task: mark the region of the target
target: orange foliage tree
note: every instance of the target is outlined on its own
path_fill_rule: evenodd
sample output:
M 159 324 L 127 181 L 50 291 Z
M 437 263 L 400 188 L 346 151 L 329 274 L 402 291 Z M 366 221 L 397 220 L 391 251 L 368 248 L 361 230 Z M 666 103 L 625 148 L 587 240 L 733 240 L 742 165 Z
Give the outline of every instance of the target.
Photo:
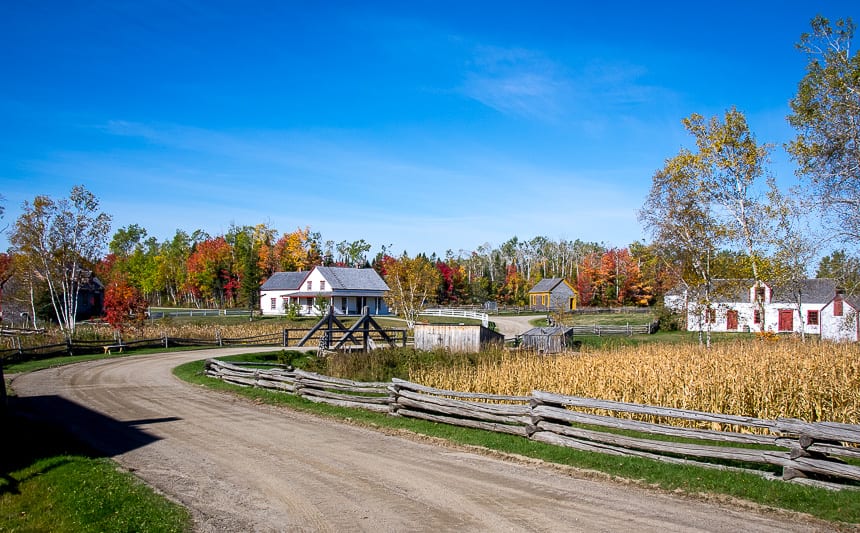
M 140 326 L 145 321 L 148 304 L 138 289 L 128 284 L 126 280 L 121 278 L 110 282 L 105 292 L 104 304 L 106 321 L 116 330 L 123 331 L 130 325 Z

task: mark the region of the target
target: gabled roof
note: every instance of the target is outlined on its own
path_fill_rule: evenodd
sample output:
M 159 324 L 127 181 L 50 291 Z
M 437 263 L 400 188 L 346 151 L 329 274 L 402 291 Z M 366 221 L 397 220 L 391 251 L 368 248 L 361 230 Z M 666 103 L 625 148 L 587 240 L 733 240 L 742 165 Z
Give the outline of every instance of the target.
M 766 281 L 761 282 L 772 289 L 770 303 L 794 303 L 796 290 L 800 288 L 802 301 L 806 303 L 826 303 L 833 299 L 837 286 L 836 280 L 825 278 L 800 279 L 794 287 L 789 285 L 777 287 L 773 283 Z M 711 301 L 717 303 L 750 302 L 749 292 L 756 282 L 752 279 L 716 279 L 711 281 Z M 704 287 L 700 287 L 690 292 L 694 294 L 704 295 Z
M 538 293 L 551 292 L 559 285 L 564 282 L 564 278 L 544 278 L 537 283 L 528 293 Z
M 837 284 L 834 279 L 822 278 L 800 280 L 799 285 L 794 287 L 789 286 L 783 287 L 774 287 L 774 293 L 772 299 L 775 302 L 789 302 L 794 301 L 797 288 L 799 287 L 801 292 L 801 297 L 804 302 L 829 302 L 836 295 Z
M 360 269 L 340 267 L 325 267 L 319 266 L 315 268 L 330 285 L 332 290 L 363 290 L 386 291 L 390 290 L 385 282 L 376 271 L 371 268 Z
M 309 273 L 306 271 L 302 271 L 298 272 L 277 272 L 272 274 L 265 283 L 261 286 L 261 290 L 298 290 L 302 283 Z

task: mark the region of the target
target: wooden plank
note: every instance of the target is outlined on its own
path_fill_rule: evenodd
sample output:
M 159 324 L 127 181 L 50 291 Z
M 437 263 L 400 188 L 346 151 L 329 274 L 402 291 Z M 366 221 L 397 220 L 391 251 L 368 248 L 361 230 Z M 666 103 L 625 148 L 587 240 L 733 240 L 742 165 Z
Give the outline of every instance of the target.
M 392 378 L 392 385 L 396 388 L 402 388 L 415 391 L 438 395 L 455 397 L 456 398 L 469 398 L 496 401 L 507 401 L 530 402 L 531 396 L 518 396 L 463 392 L 439 389 L 418 384 L 396 378 Z
M 634 456 L 672 464 L 685 465 L 716 470 L 738 472 L 755 475 L 771 481 L 790 481 L 764 471 L 741 468 L 718 464 L 702 462 L 641 452 L 581 441 L 577 439 L 560 435 L 546 431 L 540 431 L 533 434 L 530 438 L 536 441 L 558 446 L 566 447 L 583 451 L 622 456 Z M 790 479 L 791 483 L 813 486 L 830 490 L 842 490 L 846 486 L 837 484 L 802 478 Z
M 346 401 L 314 396 L 303 396 L 304 399 L 316 403 L 323 403 L 340 407 L 363 409 L 383 413 L 388 412 L 388 405 L 381 405 L 362 403 L 351 401 Z
M 791 461 L 789 467 L 805 472 L 811 472 L 856 481 L 860 481 L 860 467 L 839 462 L 806 457 L 798 457 Z
M 295 393 L 295 387 L 286 383 L 282 382 L 272 381 L 264 379 L 257 379 L 255 382 L 255 386 L 262 388 L 280 391 L 284 392 Z
M 382 387 L 378 386 L 371 386 L 367 387 L 363 386 L 355 386 L 343 385 L 338 383 L 326 382 L 317 380 L 313 380 L 305 378 L 301 378 L 295 381 L 300 382 L 303 387 L 313 388 L 323 390 L 335 390 L 347 392 L 378 394 L 388 394 L 388 390 L 387 386 Z
M 315 397 L 333 399 L 348 401 L 359 404 L 373 404 L 386 405 L 386 411 L 389 400 L 389 396 L 380 396 L 376 397 L 349 395 L 330 392 L 317 389 L 307 388 L 303 388 L 299 387 L 299 394 L 303 397 L 307 397 L 311 396 Z
M 498 416 L 530 416 L 531 408 L 527 405 L 496 404 L 492 404 L 481 402 L 471 402 L 418 393 L 406 390 L 402 390 L 398 392 L 398 397 L 403 397 L 421 403 L 425 403 L 452 408 L 485 413 Z M 427 411 L 433 408 L 428 406 Z
M 777 431 L 775 421 L 768 420 L 751 417 L 746 417 L 672 408 L 652 406 L 641 404 L 592 399 L 588 398 L 562 395 L 540 391 L 533 391 L 532 394 L 537 404 L 543 403 L 557 405 L 564 405 L 584 408 L 599 409 L 649 415 L 659 417 L 668 417 L 699 421 L 712 422 L 733 425 L 764 428 L 773 431 Z
M 697 457 L 728 460 L 785 466 L 791 463 L 788 452 L 782 452 L 730 447 L 723 447 L 650 440 L 593 431 L 541 421 L 537 425 L 539 429 L 556 433 L 561 435 L 629 449 L 633 449 Z
M 646 433 L 694 439 L 780 446 L 788 448 L 797 442 L 790 439 L 782 439 L 776 436 L 760 435 L 676 427 L 667 425 L 644 422 L 602 415 L 595 415 L 547 405 L 538 405 L 532 411 L 534 416 L 539 419 L 550 420 L 556 420 L 574 423 L 587 424 Z
M 833 422 L 817 422 L 811 423 L 796 419 L 786 418 L 777 418 L 776 423 L 777 429 L 782 432 L 809 436 L 814 440 L 819 440 L 843 442 L 860 443 L 860 425 L 854 424 L 845 424 Z
M 408 407 L 431 413 L 441 413 L 447 415 L 451 415 L 460 418 L 469 418 L 484 421 L 506 424 L 530 425 L 531 421 L 530 417 L 507 415 L 496 415 L 484 412 L 447 405 L 433 404 L 421 401 L 417 401 L 406 397 L 401 396 L 397 398 L 398 411 L 404 407 Z
M 342 385 L 362 387 L 378 387 L 387 388 L 390 384 L 390 382 L 361 382 L 340 378 L 336 378 L 297 369 L 294 372 L 297 378 L 305 378 L 322 382 L 323 383 L 333 383 Z
M 397 412 L 399 416 L 416 418 L 459 426 L 468 427 L 490 431 L 517 435 L 525 437 L 527 436 L 526 426 L 517 426 L 457 418 L 431 414 L 420 411 L 399 408 Z

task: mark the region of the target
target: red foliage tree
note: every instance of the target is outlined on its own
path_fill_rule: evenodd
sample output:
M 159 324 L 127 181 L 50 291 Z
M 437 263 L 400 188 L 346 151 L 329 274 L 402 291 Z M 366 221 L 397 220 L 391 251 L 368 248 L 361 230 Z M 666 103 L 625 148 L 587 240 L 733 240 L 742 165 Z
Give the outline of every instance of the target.
M 116 330 L 123 331 L 130 325 L 141 325 L 145 319 L 148 304 L 137 289 L 128 284 L 123 278 L 111 282 L 106 289 L 104 304 L 106 321 Z

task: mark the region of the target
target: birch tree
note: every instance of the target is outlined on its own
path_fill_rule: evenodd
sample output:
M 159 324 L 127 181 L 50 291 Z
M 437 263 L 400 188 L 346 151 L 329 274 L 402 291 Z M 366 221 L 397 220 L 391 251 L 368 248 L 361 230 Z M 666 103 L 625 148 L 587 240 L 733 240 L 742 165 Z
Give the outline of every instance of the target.
M 409 258 L 405 253 L 398 259 L 389 256 L 383 257 L 383 276 L 390 289 L 386 300 L 391 308 L 395 309 L 406 321 L 408 328 L 413 328 L 421 311 L 429 300 L 435 293 L 440 283 L 440 276 L 438 271 L 432 263 L 425 257 L 419 255 L 414 258 Z
M 701 295 L 696 302 L 696 316 L 699 323 L 700 342 L 710 346 L 710 321 L 707 316 L 712 310 L 710 260 L 725 236 L 725 230 L 719 223 L 709 202 L 704 201 L 703 184 L 698 175 L 700 164 L 692 152 L 682 149 L 678 155 L 667 160 L 663 168 L 657 171 L 653 177 L 651 189 L 643 207 L 639 213 L 639 219 L 650 234 L 666 264 L 673 266 L 689 294 Z M 704 329 L 705 337 L 701 337 Z
M 856 28 L 851 19 L 838 20 L 833 26 L 828 19 L 818 16 L 811 21 L 812 32 L 803 34 L 796 47 L 808 57 L 806 74 L 799 83 L 797 93 L 790 103 L 793 112 L 787 119 L 797 131 L 797 136 L 787 147 L 799 167 L 796 173 L 809 184 L 823 219 L 831 229 L 845 241 L 855 246 L 860 238 L 860 53 L 851 51 L 851 42 Z
M 111 217 L 98 211 L 99 203 L 95 196 L 82 186 L 74 186 L 71 191 L 69 198 L 56 201 L 47 196 L 37 196 L 32 203 L 24 202 L 22 214 L 17 220 L 10 240 L 16 252 L 27 257 L 28 262 L 47 285 L 52 306 L 63 334 L 69 339 L 74 333 L 80 287 L 90 272 L 89 268 L 105 249 Z
M 774 251 L 772 275 L 772 280 L 776 286 L 784 287 L 790 291 L 793 303 L 800 325 L 801 337 L 805 342 L 805 330 L 802 309 L 804 298 L 803 290 L 809 267 L 818 251 L 817 243 L 821 242 L 814 234 L 804 217 L 804 211 L 801 206 L 802 202 L 798 193 L 785 195 L 778 188 L 773 180 L 769 180 L 768 202 L 766 208 L 766 216 L 774 222 L 774 230 L 771 234 L 771 246 Z

